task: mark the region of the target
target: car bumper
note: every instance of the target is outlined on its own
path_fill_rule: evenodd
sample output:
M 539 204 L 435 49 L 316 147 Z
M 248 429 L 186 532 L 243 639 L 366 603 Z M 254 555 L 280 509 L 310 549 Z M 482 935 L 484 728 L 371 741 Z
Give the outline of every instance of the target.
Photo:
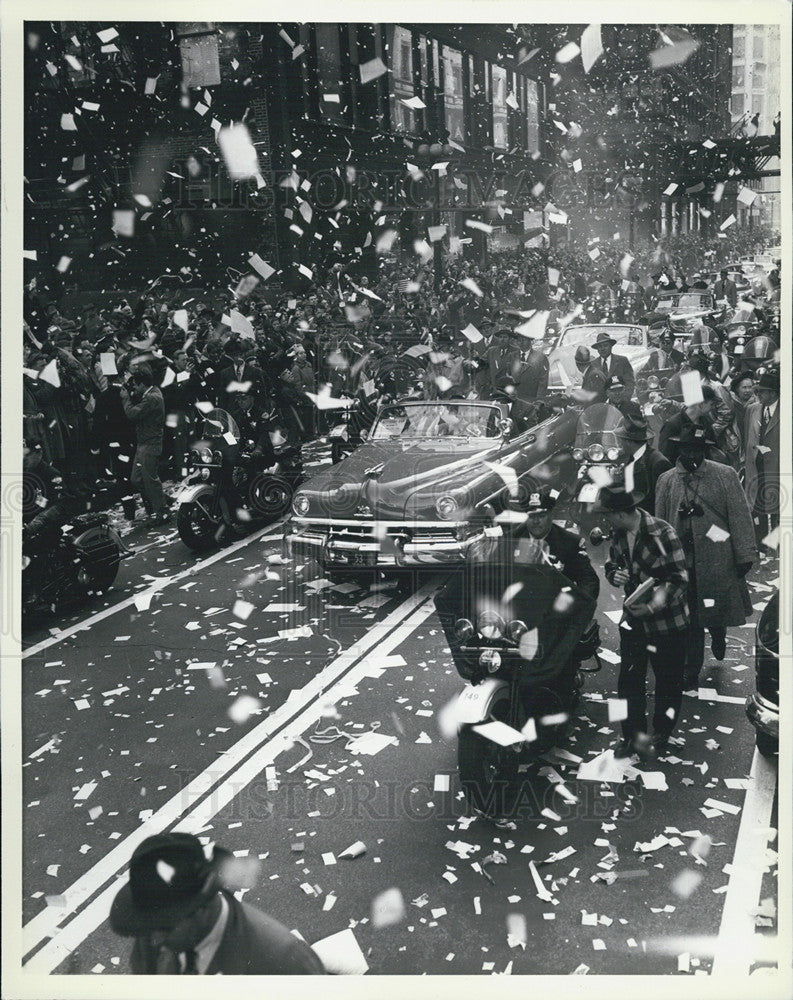
M 758 732 L 774 739 L 779 739 L 779 706 L 771 702 L 755 692 L 747 698 L 745 709 L 748 718 Z
M 285 537 L 286 548 L 290 555 L 313 557 L 329 568 L 388 568 L 445 566 L 464 564 L 489 541 L 484 531 L 477 532 L 462 540 L 442 539 L 424 539 L 387 531 L 367 540 L 338 538 L 327 532 L 303 529 L 298 523 L 288 527 Z

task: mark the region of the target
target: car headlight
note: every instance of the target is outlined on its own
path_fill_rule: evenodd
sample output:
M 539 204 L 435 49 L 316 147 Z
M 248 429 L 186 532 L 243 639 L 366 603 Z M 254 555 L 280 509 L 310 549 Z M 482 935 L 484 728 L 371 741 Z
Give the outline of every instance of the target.
M 305 516 L 308 512 L 310 504 L 308 496 L 304 493 L 299 493 L 293 498 L 292 507 L 294 513 L 299 516 Z
M 465 642 L 474 634 L 474 628 L 473 624 L 469 619 L 461 618 L 456 621 L 454 625 L 454 633 L 455 637 L 458 642 Z
M 588 456 L 593 461 L 600 461 L 604 458 L 605 452 L 601 444 L 591 444 L 588 449 Z
M 612 447 L 607 450 L 606 454 L 609 461 L 615 461 L 619 458 L 620 454 L 620 449 L 617 447 Z
M 458 508 L 457 502 L 453 496 L 445 495 L 438 498 L 435 503 L 435 509 L 441 519 L 450 520 L 457 514 Z
M 511 620 L 507 627 L 507 634 L 510 640 L 516 643 L 520 641 L 521 636 L 528 632 L 528 626 L 523 621 L 517 620 Z
M 584 459 L 585 455 L 584 450 L 580 448 L 573 448 L 572 456 L 575 461 L 580 462 Z
M 484 667 L 489 673 L 495 673 L 499 668 L 501 664 L 501 656 L 497 650 L 484 650 L 480 653 L 479 662 L 480 666 Z
M 488 639 L 495 639 L 503 637 L 505 630 L 505 622 L 501 615 L 494 611 L 484 611 L 478 616 L 477 623 L 477 627 L 482 636 Z
M 199 454 L 201 462 L 205 464 L 212 464 L 212 452 L 208 449 L 201 449 Z

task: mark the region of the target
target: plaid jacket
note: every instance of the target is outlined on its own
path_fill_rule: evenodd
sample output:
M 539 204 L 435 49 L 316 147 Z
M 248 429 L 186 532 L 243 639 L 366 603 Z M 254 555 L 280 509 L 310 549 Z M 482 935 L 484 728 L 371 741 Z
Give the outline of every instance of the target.
M 630 576 L 624 590 L 627 597 L 641 583 L 652 576 L 666 589 L 666 602 L 650 617 L 630 620 L 632 629 L 642 625 L 647 637 L 662 635 L 685 629 L 689 623 L 689 611 L 687 601 L 688 575 L 684 551 L 678 536 L 670 524 L 639 509 L 641 522 L 636 535 L 632 558 L 629 554 L 626 532 L 616 531 L 605 566 L 606 577 L 614 586 L 613 575 L 618 568 L 626 568 Z

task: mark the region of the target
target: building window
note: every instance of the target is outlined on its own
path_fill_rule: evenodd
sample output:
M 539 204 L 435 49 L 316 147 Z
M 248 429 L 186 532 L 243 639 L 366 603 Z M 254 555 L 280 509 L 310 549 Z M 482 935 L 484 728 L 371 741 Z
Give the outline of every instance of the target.
M 316 36 L 317 72 L 319 86 L 320 108 L 324 117 L 331 121 L 340 122 L 344 120 L 341 108 L 340 82 L 341 74 L 341 55 L 338 25 L 317 23 L 315 27 Z M 339 103 L 326 101 L 323 95 L 338 95 L 340 99 Z
M 742 65 L 732 65 L 732 85 L 733 89 L 742 88 L 745 84 L 745 67 Z
M 764 36 L 761 34 L 755 34 L 753 41 L 753 58 L 756 60 L 760 60 L 764 59 Z
M 444 68 L 444 120 L 451 139 L 460 142 L 464 142 L 464 104 L 462 66 L 462 53 L 443 45 L 442 53 Z
M 414 127 L 414 111 L 401 102 L 413 96 L 413 74 L 412 39 L 410 31 L 398 25 L 388 25 L 387 30 L 388 45 L 389 87 L 389 93 L 392 127 L 397 131 L 411 131 Z
M 764 63 L 755 62 L 754 67 L 752 84 L 753 90 L 762 90 L 765 88 L 766 78 L 766 64 Z
M 182 66 L 182 81 L 185 87 L 194 88 L 213 86 L 220 83 L 220 68 L 217 36 L 214 23 L 188 22 L 178 24 L 177 28 Z
M 742 61 L 745 57 L 745 37 L 743 36 L 734 35 L 733 42 L 733 51 L 732 49 L 733 60 Z
M 740 91 L 732 93 L 731 104 L 731 112 L 734 117 L 738 117 L 743 115 L 745 111 L 745 94 Z
M 753 93 L 752 98 L 752 114 L 761 114 L 763 110 L 764 94 Z M 761 135 L 762 133 L 762 122 L 760 123 L 761 129 Z
M 508 145 L 508 117 L 506 101 L 507 91 L 507 71 L 497 66 L 492 66 L 492 89 L 493 137 L 493 146 L 505 149 Z
M 539 95 L 537 81 L 526 79 L 526 86 L 527 152 L 532 153 L 539 151 Z

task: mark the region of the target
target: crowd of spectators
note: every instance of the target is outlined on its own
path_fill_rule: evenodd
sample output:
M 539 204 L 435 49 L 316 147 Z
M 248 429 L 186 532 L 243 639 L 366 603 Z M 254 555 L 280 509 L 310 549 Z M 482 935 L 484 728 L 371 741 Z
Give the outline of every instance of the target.
M 314 277 L 300 294 L 263 282 L 243 281 L 237 290 L 188 288 L 163 278 L 140 293 L 105 304 L 100 294 L 76 308 L 63 308 L 36 295 L 35 281 L 26 289 L 24 353 L 24 442 L 60 471 L 71 492 L 89 499 L 100 485 L 129 504 L 137 440 L 124 383 L 142 369 L 142 383 L 162 393 L 162 444 L 157 465 L 161 478 L 180 478 L 183 455 L 209 405 L 268 416 L 272 434 L 301 443 L 328 430 L 328 412 L 316 405 L 316 392 L 354 393 L 381 367 L 419 343 L 471 357 L 476 348 L 461 332 L 470 325 L 487 337 L 521 324 L 520 311 L 545 310 L 548 324 L 565 324 L 578 308 L 602 317 L 634 319 L 649 309 L 657 289 L 685 288 L 693 273 L 711 270 L 762 249 L 756 231 L 735 228 L 719 238 L 690 233 L 628 249 L 623 243 L 595 241 L 584 247 L 523 247 L 491 253 L 484 265 L 460 256 L 447 258 L 439 281 L 433 278 L 433 261 L 414 254 L 382 258 L 372 280 L 354 267 L 314 268 Z

